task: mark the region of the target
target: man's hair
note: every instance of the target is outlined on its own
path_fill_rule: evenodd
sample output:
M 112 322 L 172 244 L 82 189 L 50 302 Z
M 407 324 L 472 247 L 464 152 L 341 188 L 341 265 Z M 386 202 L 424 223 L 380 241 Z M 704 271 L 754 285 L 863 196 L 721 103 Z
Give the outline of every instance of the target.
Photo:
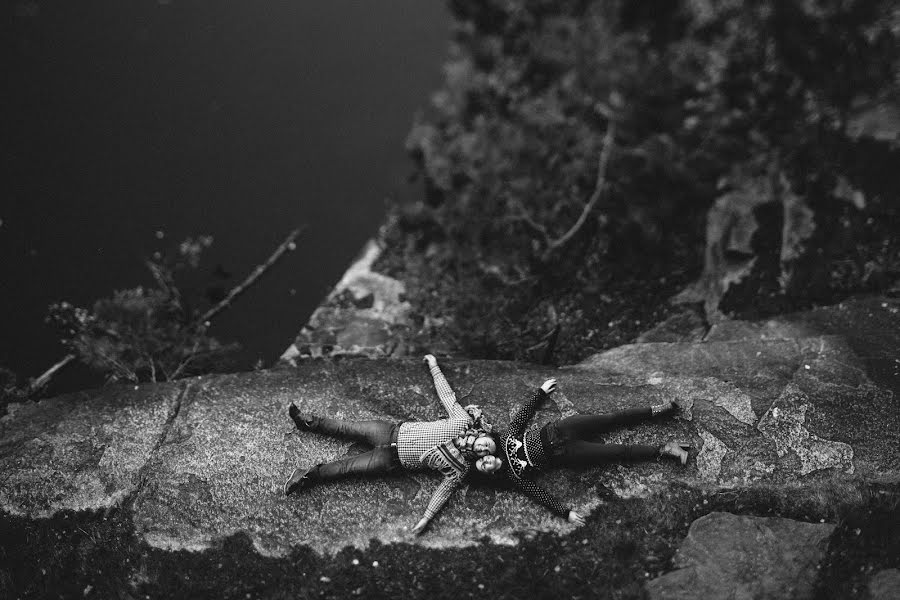
M 473 442 L 480 437 L 492 437 L 489 433 L 482 429 L 478 428 L 470 428 L 454 439 L 454 444 L 467 461 L 473 461 L 479 458 L 472 447 L 465 444 L 471 438 Z

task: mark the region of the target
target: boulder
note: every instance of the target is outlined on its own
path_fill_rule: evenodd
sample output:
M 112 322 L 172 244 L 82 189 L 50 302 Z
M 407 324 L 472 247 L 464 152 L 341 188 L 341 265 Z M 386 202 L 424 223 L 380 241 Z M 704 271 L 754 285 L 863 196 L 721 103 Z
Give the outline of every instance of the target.
M 789 519 L 740 516 L 727 513 L 713 512 L 693 522 L 674 559 L 676 570 L 650 581 L 646 587 L 652 600 L 707 599 L 792 599 L 801 600 L 812 597 L 817 568 L 827 549 L 828 540 L 834 530 L 835 525 L 802 522 Z

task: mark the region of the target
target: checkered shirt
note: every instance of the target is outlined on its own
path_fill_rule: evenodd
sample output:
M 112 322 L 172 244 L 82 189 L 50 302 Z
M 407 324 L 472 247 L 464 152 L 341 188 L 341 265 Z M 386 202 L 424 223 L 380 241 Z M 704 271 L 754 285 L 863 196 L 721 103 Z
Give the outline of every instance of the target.
M 408 469 L 417 469 L 428 468 L 423 462 L 424 455 L 434 447 L 454 439 L 472 426 L 473 422 L 471 417 L 457 401 L 456 396 L 439 367 L 435 365 L 430 369 L 439 398 L 450 418 L 427 422 L 406 422 L 401 424 L 398 431 L 397 450 L 401 464 Z
M 444 473 L 444 479 L 434 492 L 423 516 L 429 522 L 443 507 L 468 474 L 471 467 L 452 440 L 433 448 L 423 455 L 423 463 L 427 467 Z

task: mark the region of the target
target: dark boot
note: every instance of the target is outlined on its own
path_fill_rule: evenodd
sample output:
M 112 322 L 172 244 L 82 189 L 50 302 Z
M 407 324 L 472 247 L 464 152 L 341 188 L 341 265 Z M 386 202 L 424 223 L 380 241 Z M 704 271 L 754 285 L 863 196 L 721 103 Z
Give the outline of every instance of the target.
M 294 403 L 291 403 L 289 407 L 289 415 L 299 430 L 304 431 L 312 430 L 314 426 L 314 418 L 310 416 L 302 415 Z
M 689 444 L 671 441 L 659 448 L 659 456 L 668 456 L 679 460 L 682 465 L 686 465 L 689 455 L 687 450 L 691 447 Z
M 319 466 L 317 465 L 308 469 L 300 468 L 295 469 L 284 485 L 284 492 L 286 496 L 298 491 L 309 488 L 317 478 L 316 474 Z

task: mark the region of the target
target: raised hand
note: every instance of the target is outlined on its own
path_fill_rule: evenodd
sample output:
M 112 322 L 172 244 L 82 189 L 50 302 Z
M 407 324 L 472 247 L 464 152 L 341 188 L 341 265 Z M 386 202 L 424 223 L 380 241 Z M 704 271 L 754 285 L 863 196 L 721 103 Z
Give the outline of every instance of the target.
M 431 354 L 427 354 L 423 359 L 423 360 L 428 366 L 430 368 L 437 366 L 437 361 L 435 357 Z
M 550 378 L 541 385 L 541 389 L 547 394 L 551 394 L 557 390 L 557 380 L 554 378 Z
M 428 521 L 423 518 L 412 528 L 411 532 L 416 536 L 421 535 L 428 523 Z
M 585 525 L 585 521 L 583 517 L 578 513 L 570 510 L 567 518 L 568 522 L 572 523 L 578 526 L 582 526 Z

